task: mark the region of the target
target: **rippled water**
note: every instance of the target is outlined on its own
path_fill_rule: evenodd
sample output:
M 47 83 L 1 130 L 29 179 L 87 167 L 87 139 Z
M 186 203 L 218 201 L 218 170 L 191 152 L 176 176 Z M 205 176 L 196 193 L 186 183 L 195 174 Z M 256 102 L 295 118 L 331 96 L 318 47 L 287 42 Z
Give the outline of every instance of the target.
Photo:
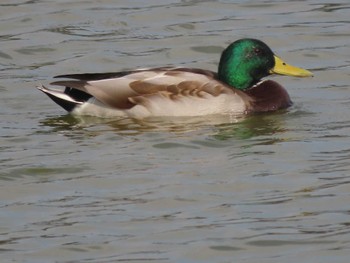
M 0 158 L 0 262 L 270 262 L 349 262 L 350 244 L 350 139 L 350 103 L 349 72 L 350 64 L 349 19 L 350 5 L 347 1 L 266 1 L 253 4 L 248 1 L 103 1 L 45 1 L 3 0 L 0 4 L 0 93 L 1 97 Z M 289 110 L 271 114 L 264 114 L 233 120 L 227 117 L 133 120 L 129 119 L 107 120 L 92 118 L 75 118 L 68 115 L 34 87 L 39 83 L 48 84 L 55 74 L 116 71 L 129 68 L 168 65 L 180 65 L 216 69 L 221 50 L 229 43 L 243 37 L 252 37 L 262 39 L 279 55 L 290 63 L 312 70 L 316 77 L 308 79 L 281 77 L 275 78 L 286 87 L 295 103 Z

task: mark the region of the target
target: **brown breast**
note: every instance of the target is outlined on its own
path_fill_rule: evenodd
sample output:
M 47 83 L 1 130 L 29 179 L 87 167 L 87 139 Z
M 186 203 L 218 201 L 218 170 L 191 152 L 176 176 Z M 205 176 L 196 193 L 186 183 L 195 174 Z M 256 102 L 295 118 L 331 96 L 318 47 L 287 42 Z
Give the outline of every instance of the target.
M 280 109 L 286 108 L 292 105 L 292 102 L 287 92 L 281 85 L 274 81 L 270 80 L 266 80 L 255 86 L 245 91 L 246 94 L 252 98 L 252 99 L 247 106 L 249 112 L 263 112 L 272 111 Z

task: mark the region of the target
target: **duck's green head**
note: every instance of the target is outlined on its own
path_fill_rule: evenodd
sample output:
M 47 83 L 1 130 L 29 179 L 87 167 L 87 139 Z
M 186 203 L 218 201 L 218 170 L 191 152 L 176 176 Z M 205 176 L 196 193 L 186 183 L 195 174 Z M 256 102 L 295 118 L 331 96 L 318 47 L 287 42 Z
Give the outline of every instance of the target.
M 218 74 L 219 79 L 233 87 L 242 90 L 247 89 L 255 84 L 265 77 L 271 74 L 277 74 L 294 76 L 299 77 L 303 77 L 312 76 L 312 73 L 304 69 L 298 68 L 287 64 L 274 54 L 270 48 L 266 44 L 259 40 L 255 39 L 240 39 L 229 45 L 222 53 L 219 65 Z

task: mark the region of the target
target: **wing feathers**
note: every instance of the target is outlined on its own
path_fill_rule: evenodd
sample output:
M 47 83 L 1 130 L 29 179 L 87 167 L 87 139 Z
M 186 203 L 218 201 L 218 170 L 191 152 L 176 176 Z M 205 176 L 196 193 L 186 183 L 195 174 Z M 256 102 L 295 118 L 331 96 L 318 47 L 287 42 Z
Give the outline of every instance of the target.
M 62 75 L 56 77 L 63 77 L 76 79 L 78 80 L 70 80 L 56 81 L 51 84 L 55 85 L 68 87 L 80 90 L 89 94 L 102 103 L 112 108 L 125 109 L 129 109 L 136 105 L 142 105 L 146 107 L 150 105 L 150 100 L 158 98 L 173 100 L 177 100 L 187 96 L 192 96 L 200 98 L 205 98 L 212 96 L 216 97 L 221 94 L 234 93 L 234 91 L 219 81 L 215 77 L 215 73 L 208 71 L 196 69 L 181 69 L 159 68 L 151 70 L 142 70 L 129 72 L 91 74 Z

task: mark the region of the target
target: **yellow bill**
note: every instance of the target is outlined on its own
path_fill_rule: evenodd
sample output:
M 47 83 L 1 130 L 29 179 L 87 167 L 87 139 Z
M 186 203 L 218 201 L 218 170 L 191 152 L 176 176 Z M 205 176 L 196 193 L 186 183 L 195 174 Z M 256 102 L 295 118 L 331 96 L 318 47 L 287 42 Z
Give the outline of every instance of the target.
M 275 66 L 270 71 L 271 74 L 276 74 L 292 76 L 299 77 L 309 77 L 314 75 L 309 71 L 305 69 L 300 68 L 290 65 L 286 63 L 281 59 L 275 55 L 274 57 L 275 61 Z

